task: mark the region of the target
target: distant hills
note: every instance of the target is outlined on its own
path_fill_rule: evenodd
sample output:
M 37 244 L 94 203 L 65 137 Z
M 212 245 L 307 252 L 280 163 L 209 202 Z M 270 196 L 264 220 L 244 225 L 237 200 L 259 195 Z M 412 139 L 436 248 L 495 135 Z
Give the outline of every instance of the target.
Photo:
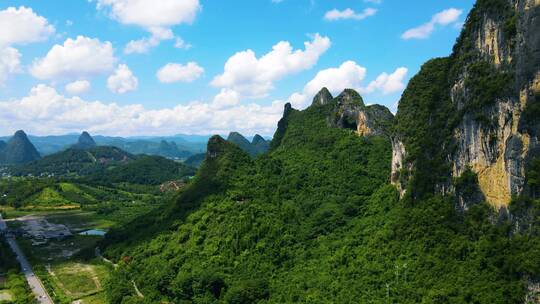
M 109 184 L 124 183 L 150 185 L 158 185 L 167 181 L 178 180 L 194 175 L 196 169 L 183 163 L 160 156 L 134 155 L 117 147 L 109 146 L 98 146 L 88 132 L 83 132 L 75 145 L 63 151 L 53 154 L 22 164 L 12 166 L 8 171 L 14 176 L 47 176 L 81 178 L 94 183 L 103 184 Z M 176 148 L 176 146 L 163 141 L 161 145 L 165 151 Z
M 165 137 L 131 137 L 127 138 L 121 137 L 99 136 L 93 136 L 94 143 L 99 146 L 114 146 L 132 154 L 137 154 L 160 155 L 166 157 L 183 159 L 195 154 L 205 152 L 206 144 L 209 136 L 181 135 Z M 29 141 L 33 144 L 38 152 L 43 156 L 53 154 L 67 149 L 79 143 L 80 135 L 76 134 L 67 134 L 69 135 L 51 136 L 28 136 Z M 12 137 L 0 137 L 0 149 L 2 149 L 2 142 L 6 143 Z
M 22 164 L 30 162 L 41 158 L 40 154 L 34 146 L 29 140 L 27 136 L 23 130 L 18 130 L 10 140 L 6 143 L 2 141 L 0 144 L 0 164 Z
M 269 150 L 270 142 L 266 140 L 260 135 L 256 134 L 251 142 L 246 139 L 243 135 L 237 132 L 231 132 L 228 137 L 227 141 L 236 145 L 241 148 L 244 152 L 248 153 L 252 157 L 265 153 Z

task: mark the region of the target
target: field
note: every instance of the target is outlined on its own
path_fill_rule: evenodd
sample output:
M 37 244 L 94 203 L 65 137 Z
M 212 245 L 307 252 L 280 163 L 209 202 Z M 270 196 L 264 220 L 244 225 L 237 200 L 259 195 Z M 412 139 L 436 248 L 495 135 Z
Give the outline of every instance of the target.
M 95 248 L 103 236 L 95 235 L 83 235 L 79 233 L 91 230 L 106 232 L 116 225 L 121 225 L 161 205 L 161 196 L 156 188 L 124 184 L 114 188 L 71 182 L 42 179 L 24 179 L 18 178 L 11 180 L 0 180 L 0 195 L 7 194 L 0 203 L 0 209 L 10 228 L 17 232 L 18 243 L 30 261 L 36 274 L 42 281 L 55 303 L 71 303 L 75 301 L 86 304 L 100 304 L 107 303 L 103 291 L 103 286 L 108 277 L 111 265 L 104 262 L 95 256 Z M 59 238 L 48 237 L 51 227 L 60 227 L 69 232 L 68 236 Z M 0 303 L 14 298 L 12 290 L 4 288 L 0 285 Z M 48 235 L 44 241 L 38 234 Z

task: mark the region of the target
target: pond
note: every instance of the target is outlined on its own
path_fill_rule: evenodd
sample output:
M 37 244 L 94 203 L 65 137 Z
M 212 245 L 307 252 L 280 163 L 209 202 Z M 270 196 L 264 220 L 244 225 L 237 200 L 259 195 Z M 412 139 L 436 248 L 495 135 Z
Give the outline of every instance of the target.
M 92 229 L 90 230 L 84 231 L 79 233 L 79 235 L 94 236 L 104 236 L 106 233 L 106 231 L 98 229 Z

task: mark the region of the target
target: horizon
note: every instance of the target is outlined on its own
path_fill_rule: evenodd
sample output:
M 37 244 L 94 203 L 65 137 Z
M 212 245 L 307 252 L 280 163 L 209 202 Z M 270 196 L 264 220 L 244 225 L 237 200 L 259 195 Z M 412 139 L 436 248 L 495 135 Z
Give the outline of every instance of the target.
M 397 104 L 410 78 L 416 74 L 424 62 L 432 58 L 449 55 L 473 2 L 469 0 L 446 2 L 418 1 L 414 4 L 377 0 L 347 0 L 338 4 L 320 0 L 282 0 L 240 1 L 234 5 L 196 0 L 156 3 L 125 0 L 91 0 L 43 2 L 37 1 L 6 0 L 0 6 L 0 14 L 3 20 L 0 34 L 0 134 L 11 134 L 20 128 L 35 136 L 60 135 L 86 130 L 91 133 L 122 137 L 225 134 L 236 131 L 247 136 L 272 136 L 282 115 L 284 103 L 290 102 L 296 110 L 306 108 L 317 91 L 326 86 L 335 97 L 345 88 L 353 88 L 362 95 L 366 104 L 381 104 L 396 114 Z M 256 15 L 264 11 L 262 18 Z

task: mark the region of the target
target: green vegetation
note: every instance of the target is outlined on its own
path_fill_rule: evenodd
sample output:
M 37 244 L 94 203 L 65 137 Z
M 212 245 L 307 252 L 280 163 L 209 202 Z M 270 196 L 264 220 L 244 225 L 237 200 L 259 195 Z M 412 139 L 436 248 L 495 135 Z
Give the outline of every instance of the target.
M 540 253 L 540 243 L 533 229 L 514 232 L 510 220 L 494 225 L 489 221 L 496 214 L 487 204 L 478 204 L 463 212 L 456 212 L 454 199 L 426 195 L 412 203 L 399 200 L 396 190 L 388 184 L 391 152 L 389 139 L 381 137 L 362 138 L 347 130 L 328 127 L 326 118 L 332 112 L 333 105 L 311 107 L 304 111 L 290 111 L 287 116 L 287 126 L 281 130 L 280 143 L 268 154 L 253 160 L 237 148 L 218 138 L 210 139 L 208 150 L 209 156 L 190 185 L 165 207 L 112 231 L 104 242 L 107 255 L 121 264 L 113 273 L 106 287 L 109 303 L 290 303 L 295 302 L 330 303 L 522 303 L 524 295 L 524 276 L 534 277 L 540 273 L 539 265 L 530 258 Z M 132 280 L 145 298 L 137 297 Z M 429 78 L 436 86 L 438 78 Z M 433 63 L 445 65 L 444 60 Z
M 0 239 L 0 303 L 29 304 L 34 302 L 34 298 L 29 287 L 28 286 L 24 277 L 19 271 L 19 266 L 14 255 L 7 244 L 4 239 Z M 11 298 L 11 301 L 2 301 L 2 296 Z
M 43 175 L 66 176 L 75 177 L 95 173 L 100 171 L 107 167 L 115 165 L 120 165 L 134 159 L 134 156 L 118 148 L 114 147 L 101 146 L 86 150 L 71 148 L 61 152 L 47 156 L 41 159 L 25 165 L 10 168 L 10 172 L 14 175 L 23 176 L 30 175 L 39 176 Z
M 125 165 L 113 167 L 90 176 L 87 178 L 93 182 L 105 184 L 125 183 L 147 185 L 158 185 L 167 181 L 178 180 L 195 174 L 195 169 L 184 164 L 158 156 L 141 156 Z
M 158 193 L 157 187 L 137 186 L 127 184 L 103 186 L 98 184 L 84 183 L 73 181 L 66 181 L 48 178 L 15 178 L 13 179 L 4 179 L 0 180 L 0 208 L 5 207 L 11 207 L 17 209 L 35 210 L 58 209 L 67 209 L 80 208 L 90 210 L 94 210 L 112 204 L 130 203 L 134 201 L 141 201 L 145 203 L 155 203 Z

